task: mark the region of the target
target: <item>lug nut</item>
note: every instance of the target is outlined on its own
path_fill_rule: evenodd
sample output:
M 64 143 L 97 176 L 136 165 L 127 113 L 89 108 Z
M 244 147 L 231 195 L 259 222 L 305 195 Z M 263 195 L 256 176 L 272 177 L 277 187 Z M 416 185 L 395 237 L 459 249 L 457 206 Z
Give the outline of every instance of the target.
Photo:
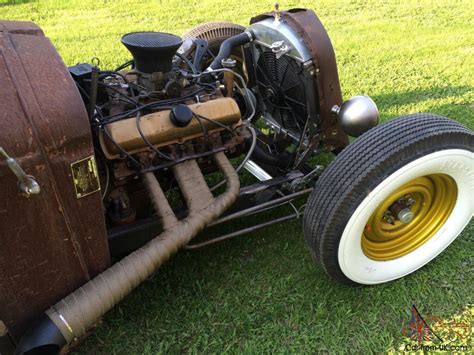
M 416 201 L 413 197 L 409 197 L 406 201 L 407 206 L 411 207 L 412 206 L 416 203 Z
M 383 221 L 386 223 L 393 225 L 395 224 L 395 219 L 390 212 L 391 211 L 386 211 L 383 217 Z

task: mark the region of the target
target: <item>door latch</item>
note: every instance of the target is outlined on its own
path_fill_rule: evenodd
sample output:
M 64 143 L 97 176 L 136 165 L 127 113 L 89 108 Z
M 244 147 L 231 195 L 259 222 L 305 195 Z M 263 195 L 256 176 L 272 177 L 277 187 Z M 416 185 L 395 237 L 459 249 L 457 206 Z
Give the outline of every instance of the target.
M 39 185 L 33 176 L 28 175 L 21 167 L 17 161 L 13 158 L 9 156 L 5 150 L 0 146 L 0 156 L 3 156 L 6 160 L 7 165 L 10 169 L 16 176 L 18 179 L 18 184 L 19 190 L 27 196 L 39 194 L 41 190 Z

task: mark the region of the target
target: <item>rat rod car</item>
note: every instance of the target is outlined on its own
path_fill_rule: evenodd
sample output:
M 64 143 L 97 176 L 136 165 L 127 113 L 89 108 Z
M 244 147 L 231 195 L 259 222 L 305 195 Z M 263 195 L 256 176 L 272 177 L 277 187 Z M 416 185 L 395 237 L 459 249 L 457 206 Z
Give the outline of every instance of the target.
M 422 267 L 448 247 L 470 221 L 474 208 L 474 135 L 471 130 L 447 118 L 427 113 L 406 115 L 378 125 L 379 114 L 375 103 L 365 95 L 342 101 L 334 51 L 326 31 L 313 11 L 304 9 L 276 10 L 252 18 L 248 27 L 222 22 L 203 23 L 181 37 L 162 32 L 137 32 L 125 34 L 121 40 L 134 58 L 114 70 L 99 68 L 99 63 L 82 63 L 67 68 L 41 29 L 31 22 L 0 21 L 0 118 L 3 129 L 0 141 L 1 224 L 0 279 L 0 337 L 19 353 L 58 353 L 83 335 L 108 311 L 147 278 L 179 248 L 194 249 L 298 217 L 303 217 L 304 235 L 313 258 L 331 278 L 348 285 L 373 285 L 400 278 Z M 291 214 L 272 213 L 270 219 L 218 237 L 197 236 L 201 231 L 284 205 L 293 208 Z M 334 158 L 326 169 L 320 162 L 330 156 Z M 357 137 L 350 145 L 348 136 Z M 300 200 L 309 194 L 307 204 Z M 245 169 L 246 179 L 238 176 Z

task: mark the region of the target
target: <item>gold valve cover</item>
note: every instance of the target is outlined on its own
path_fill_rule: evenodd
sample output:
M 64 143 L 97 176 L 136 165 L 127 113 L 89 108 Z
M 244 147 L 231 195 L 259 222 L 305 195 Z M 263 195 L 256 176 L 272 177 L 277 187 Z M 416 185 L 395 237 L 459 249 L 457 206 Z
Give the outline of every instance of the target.
M 176 143 L 182 143 L 187 140 L 198 137 L 203 136 L 203 129 L 201 125 L 205 126 L 209 133 L 224 129 L 223 128 L 203 118 L 200 123 L 195 116 L 188 125 L 184 127 L 175 126 L 170 119 L 170 110 L 162 111 L 145 115 L 140 118 L 140 127 L 147 140 L 156 147 L 161 147 Z M 118 158 L 120 151 L 117 145 L 123 149 L 130 153 L 136 153 L 149 149 L 148 145 L 143 139 L 140 134 L 137 127 L 137 118 L 133 117 L 108 124 L 104 127 L 114 142 L 101 130 L 100 141 L 104 154 L 110 159 Z M 241 118 L 241 114 L 238 106 L 235 100 L 231 98 L 220 98 L 205 102 L 189 105 L 189 108 L 195 113 L 212 121 L 216 121 L 227 126 L 234 126 L 240 122 Z

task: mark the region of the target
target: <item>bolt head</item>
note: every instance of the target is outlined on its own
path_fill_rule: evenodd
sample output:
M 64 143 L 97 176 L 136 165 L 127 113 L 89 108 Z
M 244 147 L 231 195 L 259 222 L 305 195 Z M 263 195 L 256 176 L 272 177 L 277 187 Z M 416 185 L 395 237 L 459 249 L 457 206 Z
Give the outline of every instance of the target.
M 412 221 L 414 217 L 414 213 L 408 208 L 403 208 L 397 215 L 398 219 L 403 223 L 406 224 Z

